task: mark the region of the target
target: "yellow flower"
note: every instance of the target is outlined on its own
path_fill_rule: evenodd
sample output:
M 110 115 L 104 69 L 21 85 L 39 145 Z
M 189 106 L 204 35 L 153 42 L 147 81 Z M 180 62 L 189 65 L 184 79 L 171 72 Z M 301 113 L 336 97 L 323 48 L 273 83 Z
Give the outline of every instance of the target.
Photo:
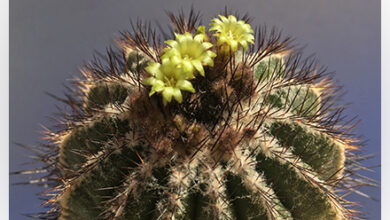
M 164 42 L 169 46 L 165 50 L 165 52 L 161 58 L 163 63 L 167 62 L 171 62 L 177 65 L 179 68 L 183 68 L 184 72 L 193 74 L 195 69 L 203 76 L 205 75 L 203 65 L 214 66 L 213 58 L 217 55 L 209 49 L 214 45 L 208 42 L 204 42 L 206 35 L 203 33 L 198 33 L 193 37 L 191 33 L 187 32 L 183 34 L 175 34 L 176 40 L 169 40 Z
M 237 21 L 237 18 L 231 14 L 227 19 L 225 16 L 219 15 L 220 19 L 216 18 L 211 21 L 215 22 L 210 24 L 212 26 L 209 31 L 216 31 L 214 36 L 218 37 L 218 46 L 223 45 L 227 45 L 234 53 L 237 49 L 240 44 L 246 51 L 248 48 L 248 43 L 254 43 L 253 31 L 250 25 L 246 23 L 242 20 Z
M 144 84 L 152 86 L 151 90 L 149 94 L 150 96 L 157 92 L 158 93 L 162 93 L 164 106 L 171 101 L 173 96 L 173 98 L 180 103 L 182 102 L 182 95 L 181 90 L 188 91 L 194 93 L 195 91 L 192 85 L 188 80 L 188 74 L 182 68 L 178 68 L 176 63 L 168 61 L 162 63 L 162 64 L 154 62 L 149 63 L 149 65 L 144 69 L 152 75 L 152 76 L 143 80 Z

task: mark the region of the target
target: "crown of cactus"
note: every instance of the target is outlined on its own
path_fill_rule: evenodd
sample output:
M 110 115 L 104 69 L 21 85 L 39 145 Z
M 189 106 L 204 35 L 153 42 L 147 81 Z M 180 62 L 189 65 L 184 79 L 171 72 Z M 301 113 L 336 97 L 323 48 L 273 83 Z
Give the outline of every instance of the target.
M 304 59 L 290 44 L 290 38 L 282 38 L 280 32 L 273 30 L 268 34 L 264 28 L 260 28 L 255 40 L 247 16 L 239 20 L 235 16 L 226 14 L 218 19 L 214 19 L 210 30 L 198 25 L 198 15 L 192 12 L 189 17 L 170 15 L 174 26 L 176 40 L 167 40 L 164 44 L 157 41 L 156 34 L 139 23 L 133 33 L 125 32 L 119 42 L 119 51 L 109 51 L 107 67 L 100 60 L 86 65 L 82 72 L 84 79 L 75 79 L 75 87 L 66 101 L 74 110 L 70 113 L 65 113 L 58 129 L 46 132 L 49 143 L 40 157 L 48 166 L 32 171 L 49 170 L 48 174 L 34 181 L 52 186 L 45 205 L 53 207 L 41 218 L 56 219 L 307 219 L 350 219 L 359 216 L 351 207 L 354 203 L 345 200 L 343 195 L 363 181 L 353 176 L 354 166 L 358 166 L 359 156 L 352 152 L 360 146 L 359 141 L 352 133 L 355 123 L 343 122 L 341 116 L 342 108 L 334 103 L 336 89 L 324 69 L 318 68 L 313 58 Z M 233 54 L 228 54 L 217 48 L 221 45 L 228 46 Z

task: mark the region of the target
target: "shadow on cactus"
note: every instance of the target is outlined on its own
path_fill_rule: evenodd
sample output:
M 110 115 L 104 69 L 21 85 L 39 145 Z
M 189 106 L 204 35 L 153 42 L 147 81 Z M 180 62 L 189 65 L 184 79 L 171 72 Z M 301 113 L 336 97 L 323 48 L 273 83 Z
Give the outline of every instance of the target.
M 57 128 L 45 131 L 48 144 L 35 149 L 46 167 L 20 172 L 25 174 L 43 172 L 47 174 L 31 182 L 49 185 L 50 189 L 45 192 L 48 211 L 34 217 L 49 219 L 259 219 L 357 219 L 362 214 L 352 208 L 357 204 L 343 199 L 345 195 L 363 185 L 375 185 L 374 181 L 355 175 L 354 171 L 364 157 L 354 153 L 362 144 L 353 133 L 356 124 L 355 120 L 346 121 L 342 115 L 343 107 L 336 104 L 339 87 L 333 85 L 330 74 L 311 57 L 303 59 L 300 51 L 293 46 L 289 37 L 283 38 L 280 32 L 263 28 L 252 29 L 249 18 L 226 12 L 204 25 L 199 23 L 199 15 L 191 11 L 188 16 L 168 14 L 174 26 L 170 33 L 163 33 L 164 42 L 149 25 L 135 24 L 132 32 L 123 32 L 118 42 L 118 49 L 109 51 L 105 58 L 89 63 L 82 70 L 83 79 L 75 79 L 66 100 L 60 99 L 71 106 L 72 113 L 64 111 Z

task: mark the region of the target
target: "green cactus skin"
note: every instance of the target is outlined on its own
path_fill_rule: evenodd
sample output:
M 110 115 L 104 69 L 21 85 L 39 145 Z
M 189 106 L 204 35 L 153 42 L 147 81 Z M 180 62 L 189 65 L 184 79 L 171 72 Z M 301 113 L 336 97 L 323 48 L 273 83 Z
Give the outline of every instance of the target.
M 345 164 L 355 156 L 350 152 L 359 148 L 359 140 L 350 132 L 355 125 L 350 122 L 343 123 L 340 118 L 342 108 L 334 103 L 335 88 L 325 71 L 316 67 L 314 59 L 302 59 L 300 53 L 294 50 L 288 38 L 282 39 L 279 32 L 272 31 L 268 35 L 264 28 L 255 34 L 257 44 L 244 53 L 238 50 L 235 56 L 216 58 L 214 67 L 205 67 L 205 77 L 197 77 L 193 82 L 196 93 L 183 93 L 183 103 L 172 102 L 164 106 L 159 95 L 148 96 L 149 89 L 140 82 L 148 75 L 144 70 L 149 61 L 158 62 L 163 48 L 162 44 L 154 44 L 153 33 L 139 25 L 133 33 L 124 33 L 119 42 L 120 50 L 108 52 L 107 67 L 98 61 L 85 66 L 82 71 L 84 79 L 75 79 L 75 89 L 66 101 L 73 109 L 72 114 L 65 114 L 59 130 L 47 131 L 51 152 L 43 156 L 52 171 L 49 175 L 55 183 L 46 204 L 53 207 L 41 218 L 70 220 L 101 219 L 240 219 L 296 219 L 305 220 L 354 219 L 356 214 L 351 208 L 352 203 L 344 200 L 342 196 L 357 180 L 343 174 L 349 169 Z M 170 16 L 177 33 L 196 33 L 197 15 L 192 12 L 187 20 L 182 16 Z

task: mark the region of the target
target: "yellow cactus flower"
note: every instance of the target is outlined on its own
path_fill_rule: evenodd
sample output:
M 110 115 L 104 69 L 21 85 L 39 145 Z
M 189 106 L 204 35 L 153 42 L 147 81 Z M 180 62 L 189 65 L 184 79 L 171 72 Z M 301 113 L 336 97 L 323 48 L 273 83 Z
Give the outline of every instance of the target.
M 235 52 L 240 44 L 246 51 L 248 48 L 248 43 L 254 43 L 253 31 L 250 25 L 245 23 L 242 19 L 238 21 L 236 17 L 231 15 L 226 18 L 225 16 L 219 15 L 220 19 L 216 18 L 211 21 L 215 22 L 210 24 L 210 31 L 216 31 L 214 36 L 218 37 L 218 46 L 224 45 L 230 47 L 231 52 Z
M 176 63 L 168 61 L 161 63 L 152 62 L 144 69 L 152 75 L 152 76 L 143 80 L 144 84 L 152 86 L 151 90 L 149 94 L 151 96 L 155 93 L 162 93 L 164 106 L 171 101 L 173 97 L 177 102 L 182 103 L 182 95 L 181 90 L 188 91 L 194 93 L 195 89 L 193 88 L 192 83 L 187 80 L 189 76 L 182 68 L 178 68 Z
M 183 68 L 184 72 L 193 74 L 194 70 L 197 70 L 203 77 L 205 74 L 203 66 L 204 65 L 214 66 L 213 58 L 217 55 L 209 49 L 214 45 L 208 42 L 204 42 L 206 35 L 203 33 L 196 34 L 195 36 L 188 32 L 187 32 L 183 34 L 175 34 L 176 40 L 169 40 L 164 42 L 169 46 L 165 50 L 165 52 L 161 58 L 163 63 L 167 62 L 171 62 L 175 64 L 180 68 Z

